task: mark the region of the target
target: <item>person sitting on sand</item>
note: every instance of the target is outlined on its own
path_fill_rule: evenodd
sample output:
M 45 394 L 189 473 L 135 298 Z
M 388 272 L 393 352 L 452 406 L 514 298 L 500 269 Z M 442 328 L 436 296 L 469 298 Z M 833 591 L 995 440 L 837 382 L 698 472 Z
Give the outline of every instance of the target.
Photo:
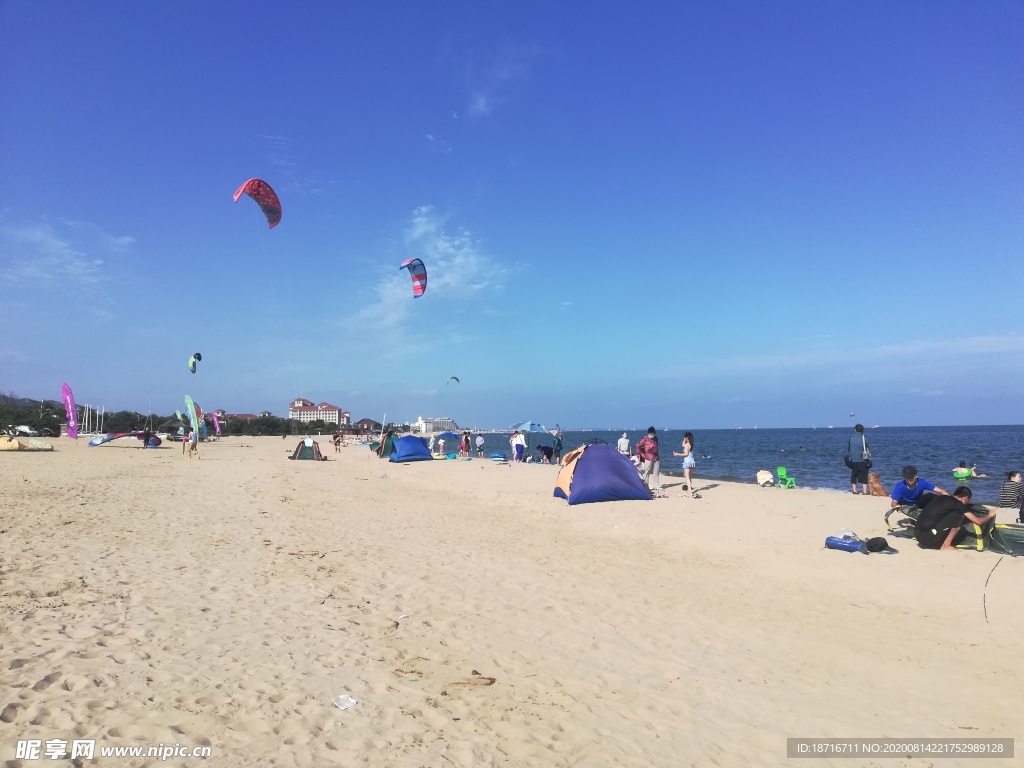
M 895 508 L 899 506 L 915 504 L 922 507 L 929 499 L 929 495 L 933 494 L 948 496 L 948 492 L 923 479 L 918 477 L 917 468 L 909 465 L 903 468 L 902 476 L 903 480 L 894 486 L 891 496 L 891 506 Z
M 542 463 L 551 464 L 553 453 L 553 448 L 545 445 L 538 445 L 535 450 L 539 453 L 538 460 Z
M 921 512 L 915 524 L 915 536 L 921 548 L 936 549 L 943 551 L 952 551 L 955 547 L 967 534 L 962 528 L 965 519 L 977 525 L 983 525 L 996 517 L 995 511 L 987 510 L 984 514 L 973 511 L 969 505 L 972 497 L 972 491 L 965 486 L 960 486 L 954 491 L 952 496 L 931 496 Z
M 1020 471 L 1015 470 L 1006 473 L 1007 480 L 1002 485 L 1000 491 L 1000 507 L 1003 508 L 1015 509 L 1018 513 L 1018 522 L 1020 522 L 1020 512 L 1022 501 L 1024 498 L 1024 485 Z

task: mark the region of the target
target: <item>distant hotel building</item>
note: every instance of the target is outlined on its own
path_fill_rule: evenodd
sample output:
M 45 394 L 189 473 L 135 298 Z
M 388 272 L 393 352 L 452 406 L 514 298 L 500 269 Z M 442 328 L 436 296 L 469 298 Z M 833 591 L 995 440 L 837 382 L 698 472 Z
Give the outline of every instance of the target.
M 417 421 L 411 425 L 411 431 L 421 433 L 428 433 L 446 431 L 457 431 L 461 428 L 451 419 L 446 417 L 442 417 L 426 419 L 422 417 L 418 417 Z
M 317 405 L 303 398 L 298 398 L 289 405 L 288 418 L 304 423 L 319 421 L 341 425 L 348 425 L 350 421 L 350 413 L 342 410 L 337 406 L 324 402 Z

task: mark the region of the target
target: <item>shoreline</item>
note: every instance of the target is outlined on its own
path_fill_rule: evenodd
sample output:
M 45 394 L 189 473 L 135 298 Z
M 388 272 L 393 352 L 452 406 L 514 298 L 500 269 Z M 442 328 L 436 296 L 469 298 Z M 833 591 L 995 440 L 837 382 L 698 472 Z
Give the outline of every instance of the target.
M 1015 737 L 1019 697 L 1007 681 L 1024 673 L 1019 647 L 1024 567 L 991 553 L 928 552 L 884 530 L 886 499 L 696 479 L 701 501 L 680 497 L 670 475 L 668 499 L 569 506 L 552 496 L 555 474 L 477 459 L 393 464 L 354 444 L 340 451 L 321 441 L 328 462 L 288 461 L 299 438 L 247 437 L 201 445 L 201 460 L 188 460 L 177 450 L 111 444 L 91 449 L 60 437 L 53 453 L 0 456 L 2 596 L 0 635 L 4 656 L 0 755 L 12 761 L 18 739 L 95 738 L 102 744 L 208 744 L 216 765 L 617 765 L 638 766 L 786 764 L 786 737 Z M 899 555 L 863 555 L 823 549 L 824 537 L 844 528 L 889 538 Z M 360 702 L 343 712 L 331 702 L 345 692 Z

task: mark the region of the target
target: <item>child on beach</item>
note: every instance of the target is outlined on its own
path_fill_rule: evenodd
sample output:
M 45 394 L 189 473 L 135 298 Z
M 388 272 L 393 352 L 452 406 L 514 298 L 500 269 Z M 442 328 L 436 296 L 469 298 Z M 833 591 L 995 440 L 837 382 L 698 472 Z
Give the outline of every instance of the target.
M 682 467 L 684 472 L 685 485 L 687 490 L 692 498 L 700 498 L 699 494 L 695 494 L 691 475 L 691 471 L 695 466 L 695 460 L 693 456 L 693 436 L 691 432 L 685 432 L 682 443 L 682 452 L 673 451 L 673 455 L 683 457 Z

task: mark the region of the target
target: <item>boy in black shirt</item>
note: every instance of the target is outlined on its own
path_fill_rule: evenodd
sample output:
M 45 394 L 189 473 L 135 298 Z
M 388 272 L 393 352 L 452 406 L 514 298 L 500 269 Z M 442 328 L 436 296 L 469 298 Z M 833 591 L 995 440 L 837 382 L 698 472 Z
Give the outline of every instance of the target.
M 942 551 L 952 551 L 966 534 L 961 528 L 965 520 L 981 525 L 995 518 L 995 512 L 990 510 L 984 515 L 974 512 L 969 506 L 972 495 L 971 489 L 960 485 L 951 496 L 934 496 L 924 507 L 915 524 L 916 538 L 922 548 L 938 549 Z

